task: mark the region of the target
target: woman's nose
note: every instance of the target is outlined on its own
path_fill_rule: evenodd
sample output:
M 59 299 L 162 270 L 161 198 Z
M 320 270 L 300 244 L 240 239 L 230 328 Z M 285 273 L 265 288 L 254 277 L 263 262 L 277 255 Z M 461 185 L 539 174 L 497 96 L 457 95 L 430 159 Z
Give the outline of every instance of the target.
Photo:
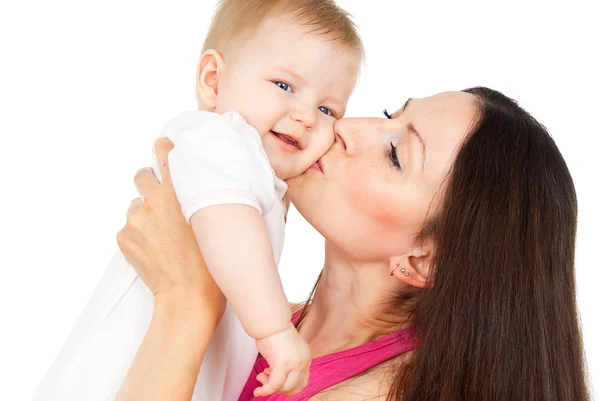
M 334 125 L 335 141 L 340 143 L 342 145 L 345 152 L 348 156 L 354 156 L 359 153 L 358 138 L 357 130 L 360 123 L 359 119 L 345 118 L 336 121 Z

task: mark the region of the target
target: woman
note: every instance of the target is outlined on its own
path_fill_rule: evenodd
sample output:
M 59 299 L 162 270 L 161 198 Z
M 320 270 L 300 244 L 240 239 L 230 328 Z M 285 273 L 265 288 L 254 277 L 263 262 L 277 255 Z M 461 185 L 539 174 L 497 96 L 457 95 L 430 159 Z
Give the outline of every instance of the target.
M 308 387 L 289 399 L 279 394 L 265 399 L 358 400 L 588 400 L 575 298 L 574 259 L 576 200 L 573 184 L 564 160 L 544 127 L 506 96 L 483 87 L 407 101 L 403 108 L 384 119 L 346 119 L 336 122 L 336 142 L 321 161 L 322 170 L 313 169 L 289 181 L 289 198 L 304 217 L 326 238 L 325 264 L 314 291 L 296 322 L 300 333 L 309 343 L 314 359 Z M 153 322 L 120 393 L 119 400 L 189 400 L 205 347 L 220 316 L 221 296 L 207 274 L 189 226 L 185 224 L 168 179 L 160 186 L 149 170 L 141 170 L 135 181 L 145 201 L 134 201 L 128 213 L 128 223 L 118 236 L 120 247 L 155 294 L 156 306 Z M 240 400 L 252 399 L 251 390 L 267 377 L 254 371 Z M 168 172 L 164 142 L 157 147 L 164 177 Z M 376 358 L 363 357 L 377 345 Z M 259 358 L 256 371 L 263 369 Z

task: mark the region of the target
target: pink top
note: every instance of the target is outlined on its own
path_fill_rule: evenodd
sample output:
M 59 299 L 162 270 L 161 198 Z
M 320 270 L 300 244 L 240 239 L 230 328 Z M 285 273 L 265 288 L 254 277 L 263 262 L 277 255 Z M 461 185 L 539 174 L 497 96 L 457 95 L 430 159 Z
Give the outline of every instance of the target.
M 313 359 L 310 369 L 310 375 L 308 384 L 301 392 L 289 397 L 277 394 L 265 397 L 253 397 L 253 390 L 261 385 L 256 378 L 258 374 L 268 367 L 266 360 L 259 354 L 251 374 L 240 396 L 238 401 L 293 401 L 306 400 L 325 389 L 361 373 L 380 363 L 402 354 L 415 348 L 416 344 L 413 328 L 409 328 L 394 332 L 371 342 L 355 347 Z

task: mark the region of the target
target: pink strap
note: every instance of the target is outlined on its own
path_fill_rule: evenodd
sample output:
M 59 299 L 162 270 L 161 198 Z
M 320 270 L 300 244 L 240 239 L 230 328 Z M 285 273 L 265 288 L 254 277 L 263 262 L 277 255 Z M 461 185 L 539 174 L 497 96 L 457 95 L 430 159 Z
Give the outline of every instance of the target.
M 416 344 L 413 328 L 409 328 L 392 333 L 371 342 L 352 348 L 314 359 L 311 365 L 309 383 L 302 392 L 290 397 L 277 394 L 266 397 L 253 397 L 253 390 L 261 384 L 255 379 L 258 374 L 268 367 L 266 360 L 260 355 L 238 401 L 293 401 L 306 400 L 323 390 L 366 371 L 380 363 L 402 354 L 415 348 Z

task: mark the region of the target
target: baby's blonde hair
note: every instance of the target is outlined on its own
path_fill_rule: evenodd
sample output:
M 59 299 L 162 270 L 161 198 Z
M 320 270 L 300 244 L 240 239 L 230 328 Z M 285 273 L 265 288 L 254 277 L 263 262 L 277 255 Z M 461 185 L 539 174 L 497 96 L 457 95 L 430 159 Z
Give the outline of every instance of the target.
M 290 15 L 301 24 L 310 27 L 311 33 L 327 36 L 331 40 L 338 42 L 351 49 L 358 51 L 360 57 L 364 59 L 364 51 L 362 42 L 357 32 L 355 24 L 348 13 L 336 4 L 334 0 L 220 0 L 212 20 L 211 25 L 203 46 L 203 52 L 209 49 L 213 49 L 223 53 L 230 42 L 243 34 L 250 34 L 257 29 L 263 20 L 273 15 Z

